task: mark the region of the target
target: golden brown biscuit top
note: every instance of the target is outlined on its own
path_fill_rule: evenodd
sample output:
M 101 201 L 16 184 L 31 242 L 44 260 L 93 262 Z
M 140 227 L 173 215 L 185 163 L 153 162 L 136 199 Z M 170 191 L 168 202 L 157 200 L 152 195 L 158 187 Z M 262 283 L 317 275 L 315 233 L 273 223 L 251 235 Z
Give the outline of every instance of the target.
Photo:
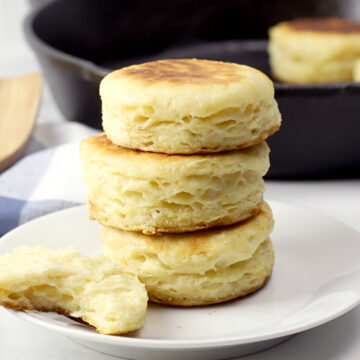
M 215 153 L 215 154 L 210 153 L 202 154 L 172 154 L 149 152 L 135 149 L 131 149 L 115 145 L 107 138 L 106 134 L 103 133 L 97 136 L 91 136 L 81 141 L 81 145 L 87 148 L 94 149 L 101 151 L 109 155 L 119 156 L 123 159 L 137 159 L 137 161 L 141 161 L 171 162 L 169 161 L 178 162 L 186 162 L 186 157 L 190 158 L 194 161 L 202 161 L 208 159 L 218 160 L 233 157 L 241 154 L 238 150 Z M 249 154 L 253 150 L 257 151 L 255 147 L 242 150 L 243 154 Z M 260 145 L 254 145 L 259 148 L 260 148 Z
M 350 21 L 344 19 L 336 18 L 303 18 L 287 22 L 287 26 L 289 26 L 292 30 L 299 31 L 327 32 L 332 33 L 360 33 L 360 24 Z
M 123 77 L 129 77 L 146 82 L 163 81 L 174 83 L 181 83 L 198 84 L 202 83 L 211 84 L 226 84 L 238 81 L 244 79 L 244 69 L 248 72 L 250 68 L 233 63 L 228 63 L 217 61 L 190 59 L 168 59 L 140 64 L 121 69 L 117 75 Z M 250 70 L 257 71 L 254 68 Z
M 122 158 L 132 158 L 137 156 L 143 158 L 145 161 L 151 159 L 156 159 L 157 161 L 161 161 L 183 159 L 183 155 L 171 154 L 160 153 L 146 152 L 140 150 L 132 149 L 127 148 L 115 145 L 107 138 L 106 134 L 102 133 L 101 135 L 89 137 L 81 141 L 85 144 L 91 147 L 105 152 L 110 155 L 110 154 L 114 154 L 116 156 L 122 156 Z M 192 157 L 195 158 L 196 154 Z M 205 156 L 209 156 L 207 153 Z M 199 154 L 197 157 L 201 157 Z

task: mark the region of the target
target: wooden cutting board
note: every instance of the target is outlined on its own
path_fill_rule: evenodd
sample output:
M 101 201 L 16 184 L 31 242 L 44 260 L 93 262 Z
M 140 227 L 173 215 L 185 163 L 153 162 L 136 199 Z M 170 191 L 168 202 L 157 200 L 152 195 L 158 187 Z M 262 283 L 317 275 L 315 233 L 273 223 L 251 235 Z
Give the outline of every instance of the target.
M 42 76 L 38 73 L 34 73 L 28 75 L 5 79 L 0 79 L 0 172 L 9 167 L 18 157 L 24 149 L 30 137 L 34 127 L 40 101 L 42 86 Z

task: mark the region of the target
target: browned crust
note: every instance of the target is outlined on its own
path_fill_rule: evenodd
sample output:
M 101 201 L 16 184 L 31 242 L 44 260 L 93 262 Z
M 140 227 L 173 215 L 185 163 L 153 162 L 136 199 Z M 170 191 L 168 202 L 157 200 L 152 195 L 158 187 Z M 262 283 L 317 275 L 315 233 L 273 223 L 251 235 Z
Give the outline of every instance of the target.
M 339 18 L 302 18 L 287 22 L 287 26 L 293 30 L 301 32 L 302 31 L 306 31 L 326 33 L 336 33 L 345 34 L 356 33 L 360 33 L 360 24 L 347 20 Z
M 190 232 L 208 229 L 214 227 L 219 227 L 231 225 L 248 220 L 259 213 L 261 211 L 262 201 L 259 206 L 248 211 L 245 215 L 240 218 L 226 220 L 222 218 L 214 220 L 210 222 L 201 224 L 197 224 L 196 226 L 189 226 L 185 227 L 180 225 L 176 226 L 150 225 L 142 224 L 144 225 L 140 227 L 136 226 L 125 226 L 110 224 L 103 220 L 103 219 L 96 211 L 94 206 L 91 201 L 88 201 L 88 208 L 90 216 L 89 215 L 90 220 L 97 220 L 100 224 L 118 229 L 125 231 L 141 232 L 146 235 L 160 235 L 163 233 L 179 233 Z
M 64 311 L 62 308 L 58 307 L 54 307 L 50 309 L 43 307 L 31 307 L 17 306 L 14 304 L 4 301 L 5 302 L 1 302 L 0 305 L 8 309 L 22 311 L 26 311 L 33 312 L 31 311 L 50 312 L 54 312 L 65 316 L 70 317 L 70 314 Z
M 262 288 L 266 285 L 270 278 L 272 273 L 272 269 L 270 272 L 264 279 L 260 284 L 246 290 L 246 291 L 235 294 L 228 295 L 221 298 L 215 298 L 203 300 L 201 301 L 193 299 L 179 299 L 159 298 L 150 293 L 149 294 L 149 301 L 155 303 L 159 303 L 164 305 L 185 307 L 202 306 L 212 305 L 231 301 L 241 297 L 244 297 Z
M 25 307 L 17 306 L 13 304 L 5 302 L 1 303 L 0 304 L 2 306 L 3 306 L 8 309 L 20 311 L 26 311 L 33 312 L 31 311 L 50 312 L 54 312 L 67 317 L 74 320 L 75 321 L 83 323 L 94 328 L 100 333 L 105 335 L 112 334 L 124 334 L 138 329 L 127 330 L 129 331 L 123 331 L 115 333 L 110 333 L 101 331 L 97 324 L 91 323 L 88 318 L 84 316 L 80 318 L 75 318 L 71 316 L 61 308 L 60 307 L 56 307 L 49 309 L 43 307 L 29 308 Z
M 193 84 L 225 84 L 233 83 L 237 81 L 242 81 L 244 77 L 241 66 L 239 64 L 197 59 L 165 59 L 131 66 L 122 69 L 116 73 L 117 77 L 130 77 L 131 79 L 140 80 L 146 83 L 161 82 L 190 85 Z
M 5 301 L 3 302 L 1 302 L 0 305 L 8 309 L 13 310 L 24 310 L 31 311 L 35 310 L 33 308 L 29 308 L 17 306 L 11 303 L 9 303 Z

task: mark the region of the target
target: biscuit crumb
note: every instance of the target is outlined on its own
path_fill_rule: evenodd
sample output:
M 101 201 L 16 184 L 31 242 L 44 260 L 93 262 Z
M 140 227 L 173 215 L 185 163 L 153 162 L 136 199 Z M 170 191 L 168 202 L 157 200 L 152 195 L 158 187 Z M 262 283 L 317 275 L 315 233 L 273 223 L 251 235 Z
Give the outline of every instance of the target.
M 116 265 L 102 256 L 88 257 L 75 252 L 72 248 L 58 249 L 48 249 L 41 246 L 35 247 L 22 247 L 15 249 L 10 253 L 0 256 L 0 305 L 13 309 L 26 310 L 54 311 L 76 318 L 80 318 L 87 323 L 94 326 L 101 334 L 118 334 L 125 333 L 139 329 L 143 324 L 147 306 L 148 298 L 145 286 L 139 280 L 136 275 L 120 265 Z

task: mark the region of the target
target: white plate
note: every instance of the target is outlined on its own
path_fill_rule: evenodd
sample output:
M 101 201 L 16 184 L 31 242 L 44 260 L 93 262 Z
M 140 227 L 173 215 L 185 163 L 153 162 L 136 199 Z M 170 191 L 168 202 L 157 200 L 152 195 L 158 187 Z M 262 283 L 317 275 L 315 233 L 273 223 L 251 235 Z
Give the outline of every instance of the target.
M 274 244 L 276 261 L 273 275 L 265 288 L 248 297 L 220 305 L 195 308 L 181 308 L 150 305 L 148 311 L 144 326 L 140 331 L 128 336 L 108 336 L 98 334 L 93 328 L 56 314 L 13 312 L 24 319 L 62 333 L 77 342 L 95 350 L 109 354 L 128 358 L 145 359 L 215 359 L 238 356 L 263 349 L 281 341 L 287 336 L 320 325 L 345 313 L 357 305 L 360 299 L 360 233 L 333 219 L 317 213 L 278 203 L 271 203 L 276 223 L 272 238 Z M 0 253 L 6 252 L 17 246 L 41 244 L 53 248 L 72 246 L 81 253 L 91 255 L 101 253 L 100 228 L 97 223 L 88 221 L 87 207 L 83 206 L 58 212 L 38 219 L 21 226 L 0 239 Z

